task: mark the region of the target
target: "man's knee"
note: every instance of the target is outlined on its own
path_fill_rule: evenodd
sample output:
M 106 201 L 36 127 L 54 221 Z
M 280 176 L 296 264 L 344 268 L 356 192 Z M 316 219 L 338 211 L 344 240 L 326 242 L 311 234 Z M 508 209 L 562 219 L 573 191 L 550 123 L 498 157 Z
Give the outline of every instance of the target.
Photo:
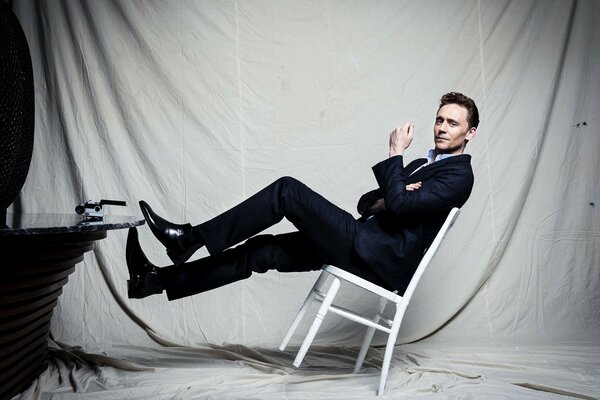
M 278 186 L 278 192 L 280 196 L 286 197 L 290 197 L 299 198 L 303 196 L 308 192 L 312 192 L 309 187 L 299 180 L 295 178 L 289 176 L 285 176 L 280 178 L 275 182 Z
M 288 176 L 283 176 L 276 180 L 275 183 L 285 188 L 291 187 L 295 187 L 301 185 L 303 185 L 300 181 L 295 178 Z
M 301 198 L 306 191 L 307 186 L 295 178 L 288 176 L 284 176 L 275 181 L 275 195 L 277 196 L 278 200 L 276 204 L 280 207 L 278 212 L 282 212 L 289 220 L 290 213 L 294 212 L 293 204 L 296 203 L 297 199 Z

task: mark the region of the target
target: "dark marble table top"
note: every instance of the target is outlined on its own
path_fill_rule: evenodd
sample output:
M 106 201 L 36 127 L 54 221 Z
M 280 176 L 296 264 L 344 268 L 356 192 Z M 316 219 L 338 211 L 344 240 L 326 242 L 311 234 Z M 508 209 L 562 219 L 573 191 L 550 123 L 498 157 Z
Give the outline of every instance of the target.
M 81 215 L 75 214 L 55 214 L 39 213 L 41 214 L 29 213 L 15 214 L 8 213 L 7 216 L 6 226 L 0 226 L 0 237 L 9 236 L 47 234 L 70 233 L 100 231 L 123 229 L 141 225 L 145 223 L 144 219 L 132 216 L 106 215 L 102 220 L 98 221 L 86 220 Z

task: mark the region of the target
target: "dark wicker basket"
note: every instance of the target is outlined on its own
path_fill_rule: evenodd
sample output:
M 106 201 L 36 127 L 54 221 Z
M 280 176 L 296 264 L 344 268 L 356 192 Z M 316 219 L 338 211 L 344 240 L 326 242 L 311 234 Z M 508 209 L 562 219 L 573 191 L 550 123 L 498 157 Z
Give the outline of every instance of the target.
M 34 117 L 34 96 L 32 63 L 26 38 L 17 18 L 4 0 L 0 0 L 0 214 L 4 214 L 6 209 L 15 199 L 24 184 L 29 168 L 33 147 Z

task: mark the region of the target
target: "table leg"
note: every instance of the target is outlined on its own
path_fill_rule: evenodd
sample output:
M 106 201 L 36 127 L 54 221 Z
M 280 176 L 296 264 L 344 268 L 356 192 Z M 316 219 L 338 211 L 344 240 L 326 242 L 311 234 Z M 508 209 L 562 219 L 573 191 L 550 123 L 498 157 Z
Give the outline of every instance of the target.
M 107 237 L 106 231 L 47 234 L 0 237 L 0 332 L 0 399 L 10 398 L 27 388 L 47 367 L 47 342 L 52 313 L 68 277 L 75 269 L 76 264 L 83 260 L 83 254 L 93 249 L 95 241 Z

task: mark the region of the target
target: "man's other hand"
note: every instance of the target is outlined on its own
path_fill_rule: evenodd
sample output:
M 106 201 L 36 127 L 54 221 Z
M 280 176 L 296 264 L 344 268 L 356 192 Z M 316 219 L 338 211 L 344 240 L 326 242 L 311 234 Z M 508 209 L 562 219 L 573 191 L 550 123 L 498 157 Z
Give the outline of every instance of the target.
M 371 214 L 376 214 L 381 212 L 385 210 L 385 203 L 384 198 L 381 198 L 376 201 L 373 204 L 370 208 L 370 210 L 369 210 Z
M 405 149 L 409 147 L 413 139 L 414 135 L 414 124 L 406 122 L 403 127 L 399 127 L 394 129 L 390 134 L 389 145 L 389 158 L 397 155 L 403 155 Z
M 406 185 L 406 190 L 408 191 L 412 191 L 417 190 L 421 188 L 421 182 L 415 182 L 417 183 L 413 183 Z

